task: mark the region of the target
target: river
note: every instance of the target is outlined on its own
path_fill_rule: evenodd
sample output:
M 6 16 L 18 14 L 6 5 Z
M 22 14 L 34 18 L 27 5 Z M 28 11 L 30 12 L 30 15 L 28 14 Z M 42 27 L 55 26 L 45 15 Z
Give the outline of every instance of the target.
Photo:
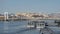
M 26 30 L 26 26 L 28 22 L 29 21 L 0 21 L 0 34 L 40 34 L 40 31 L 36 29 L 28 30 Z M 59 31 L 60 33 L 60 30 Z

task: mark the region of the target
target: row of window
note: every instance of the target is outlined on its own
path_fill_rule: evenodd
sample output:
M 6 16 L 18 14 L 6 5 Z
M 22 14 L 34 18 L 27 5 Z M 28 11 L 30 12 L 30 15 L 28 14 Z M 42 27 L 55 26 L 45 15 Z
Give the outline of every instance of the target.
M 43 23 L 28 23 L 28 25 L 35 25 L 35 24 L 39 26 L 46 25 Z

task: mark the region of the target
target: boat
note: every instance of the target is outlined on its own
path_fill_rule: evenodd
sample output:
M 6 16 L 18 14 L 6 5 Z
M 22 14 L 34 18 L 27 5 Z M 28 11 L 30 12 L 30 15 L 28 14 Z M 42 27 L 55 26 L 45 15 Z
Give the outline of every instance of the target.
M 45 26 L 45 22 L 43 21 L 32 21 L 28 22 L 28 23 L 27 27 L 32 28 L 32 27 L 38 29 L 46 27 Z

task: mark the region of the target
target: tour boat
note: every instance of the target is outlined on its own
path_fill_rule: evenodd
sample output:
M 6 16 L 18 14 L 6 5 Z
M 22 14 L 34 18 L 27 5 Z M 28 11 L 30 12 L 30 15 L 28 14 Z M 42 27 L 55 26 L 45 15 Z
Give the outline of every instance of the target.
M 27 27 L 30 27 L 31 29 L 31 27 L 39 29 L 42 28 L 46 27 L 45 26 L 45 22 L 43 21 L 31 21 L 30 23 L 29 21 Z

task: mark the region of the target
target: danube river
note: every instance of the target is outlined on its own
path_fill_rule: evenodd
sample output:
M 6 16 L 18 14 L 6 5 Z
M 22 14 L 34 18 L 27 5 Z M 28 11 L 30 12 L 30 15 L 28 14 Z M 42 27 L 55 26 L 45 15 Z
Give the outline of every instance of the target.
M 9 22 L 8 21 L 0 21 L 0 34 L 40 34 L 40 31 L 36 29 L 32 29 L 30 30 L 26 28 L 26 25 L 27 25 L 28 21 L 9 21 Z M 60 30 L 57 29 L 57 28 L 55 29 L 55 28 L 52 28 L 50 27 L 52 30 L 54 30 L 56 33 L 60 34 L 60 33 L 57 32 L 60 32 Z M 55 29 L 55 30 L 54 29 Z M 57 30 L 56 30 L 57 29 Z M 58 30 L 58 31 L 57 31 Z

